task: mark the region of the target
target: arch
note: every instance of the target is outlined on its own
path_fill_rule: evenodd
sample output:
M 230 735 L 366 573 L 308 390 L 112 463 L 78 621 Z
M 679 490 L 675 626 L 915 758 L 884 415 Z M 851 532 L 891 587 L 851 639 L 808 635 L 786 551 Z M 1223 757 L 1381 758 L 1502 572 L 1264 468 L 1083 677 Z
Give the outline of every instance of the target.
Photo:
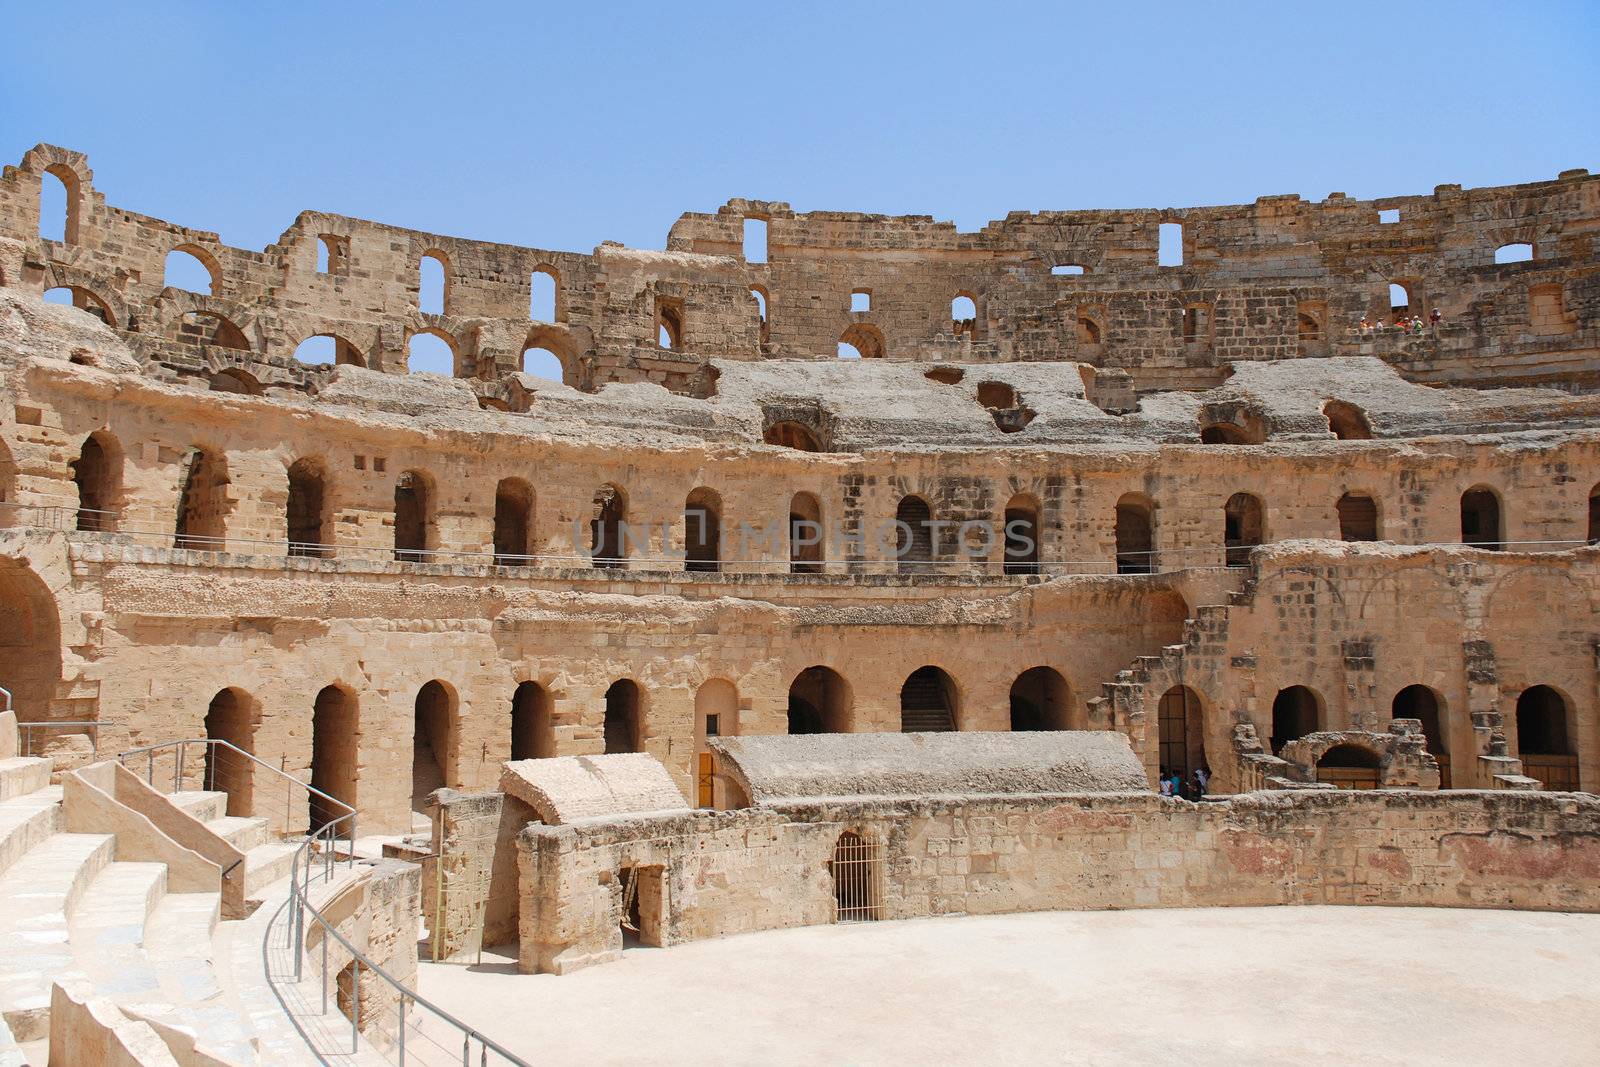
M 1143 494 L 1129 493 L 1119 499 L 1115 508 L 1116 569 L 1118 574 L 1146 574 L 1154 572 L 1156 564 L 1153 535 L 1154 517 L 1154 503 Z
M 12 692 L 14 708 L 20 721 L 38 721 L 52 717 L 51 705 L 62 677 L 62 651 L 59 610 L 49 586 L 21 560 L 0 558 L 0 684 Z M 75 713 L 69 718 L 82 718 Z
M 1373 436 L 1369 421 L 1361 408 L 1345 401 L 1332 400 L 1325 403 L 1322 410 L 1331 432 L 1340 440 L 1368 440 Z
M 252 373 L 237 367 L 226 367 L 215 372 L 209 377 L 208 388 L 212 391 L 244 395 L 259 396 L 263 394 L 264 390 L 261 382 Z
M 368 366 L 358 347 L 344 338 L 334 333 L 323 333 L 309 336 L 300 342 L 293 354 L 295 361 L 308 366 L 339 365 Z
M 1439 768 L 1441 790 L 1451 788 L 1450 759 L 1441 714 L 1441 701 L 1436 691 L 1423 684 L 1411 684 L 1398 691 L 1392 700 L 1391 719 L 1414 719 L 1421 722 L 1428 752 L 1434 756 Z
M 881 881 L 881 859 L 878 845 L 853 830 L 844 830 L 837 839 L 829 865 L 835 900 L 835 922 L 875 921 L 881 917 L 879 886 Z
M 1297 316 L 1297 339 L 1302 342 L 1322 341 L 1322 325 L 1315 316 L 1305 311 L 1298 311 Z
M 1373 497 L 1362 493 L 1345 492 L 1336 503 L 1336 511 L 1338 518 L 1340 539 L 1347 542 L 1371 542 L 1379 540 L 1379 524 L 1378 507 Z
M 1315 691 L 1303 685 L 1295 685 L 1280 690 L 1275 697 L 1272 706 L 1272 728 L 1270 743 L 1272 754 L 1279 754 L 1286 743 L 1322 729 L 1323 715 L 1323 702 Z
M 953 334 L 958 337 L 967 336 L 976 341 L 980 336 L 977 298 L 971 292 L 961 291 L 952 298 L 950 315 Z
M 592 566 L 602 568 L 620 568 L 624 566 L 627 547 L 625 543 L 627 504 L 626 496 L 622 489 L 613 483 L 607 483 L 598 489 L 592 501 L 591 534 L 590 553 Z
M 740 698 L 737 687 L 728 679 L 712 678 L 700 685 L 695 696 L 695 719 L 696 747 L 694 772 L 696 781 L 696 805 L 702 808 L 717 807 L 719 795 L 725 799 L 726 789 L 719 786 L 714 771 L 714 763 L 708 744 L 709 738 L 737 735 Z
M 74 285 L 58 285 L 45 291 L 42 298 L 47 302 L 70 306 L 94 316 L 107 325 L 113 327 L 117 325 L 113 312 L 107 301 L 89 289 Z
M 109 431 L 101 430 L 88 435 L 81 447 L 78 458 L 71 464 L 73 480 L 77 488 L 79 502 L 76 517 L 76 529 L 86 532 L 108 532 L 116 529 L 121 503 L 123 452 L 117 439 Z
M 337 684 L 324 687 L 315 698 L 312 721 L 312 764 L 311 786 L 315 789 L 350 807 L 356 807 L 360 743 L 360 719 L 357 698 L 349 688 Z M 316 830 L 344 813 L 312 792 L 309 801 L 309 828 Z
M 287 473 L 288 487 L 286 505 L 287 555 L 300 557 L 325 558 L 331 555 L 330 547 L 332 543 L 331 514 L 326 488 L 326 470 L 321 460 L 307 457 L 297 460 L 289 466 Z
M 1591 544 L 1600 542 L 1600 483 L 1596 483 L 1588 493 L 1588 522 L 1587 539 Z
M 436 788 L 459 786 L 458 756 L 457 701 L 455 690 L 438 679 L 427 681 L 419 690 L 414 702 L 414 722 L 411 799 L 413 812 L 426 812 L 426 799 Z
M 1469 546 L 1489 550 L 1497 550 L 1503 547 L 1504 537 L 1500 501 L 1497 492 L 1488 486 L 1476 486 L 1463 493 L 1460 502 L 1461 543 Z
M 1064 677 L 1057 671 L 1047 666 L 1035 666 L 1019 674 L 1012 684 L 1009 695 L 1010 729 L 1014 731 L 1042 731 L 1070 729 L 1070 690 Z
M 552 757 L 556 754 L 553 718 L 553 698 L 545 687 L 534 681 L 525 681 L 518 684 L 513 695 L 511 720 L 510 759 L 516 760 Z
M 532 321 L 554 323 L 565 320 L 560 298 L 560 274 L 553 266 L 541 265 L 533 270 L 530 276 L 530 294 L 529 317 Z
M 604 752 L 608 754 L 643 751 L 643 742 L 640 686 L 630 679 L 621 679 L 612 683 L 606 691 L 603 727 Z
M 512 477 L 501 479 L 496 487 L 493 533 L 494 563 L 503 566 L 527 566 L 533 563 L 533 544 L 534 492 L 527 480 Z
M 1388 286 L 1391 313 L 1396 314 L 1409 312 L 1411 303 L 1411 294 L 1407 285 L 1399 282 L 1391 282 Z
M 1514 242 L 1500 245 L 1495 250 L 1493 260 L 1495 264 L 1506 264 L 1532 261 L 1535 257 L 1535 249 L 1533 244 L 1526 242 Z
M 395 483 L 393 519 L 394 559 L 403 562 L 426 562 L 436 545 L 436 535 L 432 479 L 425 472 L 410 470 L 401 474 Z
M 79 239 L 81 211 L 81 182 L 76 171 L 63 163 L 54 163 L 45 167 L 41 175 L 39 234 L 41 238 L 74 245 Z
M 763 434 L 764 443 L 806 452 L 814 453 L 824 451 L 816 434 L 806 424 L 793 420 L 781 420 L 767 427 Z
M 1210 422 L 1201 426 L 1199 437 L 1201 443 L 1216 445 L 1245 445 L 1261 443 L 1261 439 L 1249 430 L 1236 424 L 1228 422 Z
M 406 365 L 408 373 L 427 373 L 450 377 L 457 375 L 458 355 L 455 339 L 446 332 L 436 328 L 427 328 L 415 332 L 408 338 Z
M 259 703 L 240 688 L 230 687 L 218 691 L 209 702 L 204 724 L 206 739 L 227 745 L 207 745 L 205 751 L 204 784 L 207 789 L 227 793 L 226 815 L 245 818 L 255 814 L 253 804 L 254 764 L 233 749 L 254 755 L 255 732 L 260 723 L 261 713 Z
M 886 354 L 886 346 L 883 334 L 877 327 L 867 323 L 855 323 L 846 329 L 840 339 L 840 344 L 855 350 L 859 358 L 866 359 L 884 358 Z M 840 358 L 851 358 L 844 356 L 841 351 Z
M 218 551 L 224 547 L 226 522 L 232 503 L 228 494 L 230 480 L 225 455 L 198 447 L 191 448 L 185 460 L 177 509 L 174 548 Z
M 1198 693 L 1186 685 L 1174 685 L 1164 693 L 1158 705 L 1157 730 L 1160 774 L 1163 779 L 1176 773 L 1186 785 L 1194 779 L 1194 772 L 1203 768 L 1209 770 L 1204 748 L 1204 718 Z
M 1030 495 L 1018 493 L 1008 501 L 1003 512 L 1004 528 L 1003 573 L 1030 575 L 1040 573 L 1040 545 L 1042 534 L 1040 522 L 1040 507 L 1037 500 Z
M 1582 789 L 1575 742 L 1576 732 L 1572 706 L 1563 694 L 1551 686 L 1539 684 L 1528 687 L 1518 697 L 1516 706 L 1517 747 L 1524 774 L 1539 780 L 1548 791 L 1574 791 Z
M 451 301 L 451 278 L 448 258 L 444 252 L 431 248 L 420 256 L 418 266 L 418 310 L 424 314 L 448 315 Z
M 752 285 L 750 289 L 752 300 L 756 307 L 760 343 L 767 343 L 770 339 L 770 297 L 765 287 L 758 285 Z
M 926 573 L 931 571 L 937 549 L 934 543 L 931 509 L 926 501 L 915 495 L 907 495 L 900 500 L 896 510 L 896 556 L 898 572 L 904 574 Z
M 1077 316 L 1076 329 L 1077 342 L 1082 345 L 1098 345 L 1102 343 L 1102 329 L 1097 313 L 1087 309 L 1080 309 Z
M 196 245 L 185 244 L 174 247 L 165 256 L 163 286 L 203 295 L 220 295 L 221 270 L 220 265 L 210 253 Z
M 1230 567 L 1242 567 L 1248 565 L 1252 549 L 1262 544 L 1265 538 L 1264 507 L 1259 497 L 1249 493 L 1240 492 L 1232 495 L 1227 501 L 1224 508 L 1225 564 Z
M 553 382 L 565 384 L 566 371 L 564 362 L 556 353 L 547 347 L 537 346 L 530 346 L 524 349 L 521 359 L 521 372 Z
M 822 573 L 825 550 L 825 532 L 822 520 L 822 506 L 817 496 L 808 492 L 798 492 L 790 500 L 788 525 L 790 574 L 811 574 Z
M 685 310 L 683 302 L 680 298 L 658 296 L 656 298 L 656 338 L 658 347 L 666 350 L 681 351 L 685 343 Z
M 919 668 L 908 676 L 900 689 L 901 732 L 947 732 L 957 729 L 958 713 L 958 699 L 955 684 L 946 671 L 936 666 L 928 665 Z
M 827 666 L 814 665 L 799 672 L 788 689 L 788 734 L 844 733 L 851 732 L 853 713 L 853 691 L 843 676 Z
M 1316 762 L 1316 777 L 1318 782 L 1332 784 L 1343 790 L 1367 790 L 1379 788 L 1380 760 L 1378 753 L 1365 746 L 1353 744 L 1338 744 L 1327 749 Z
M 722 508 L 720 496 L 713 490 L 699 486 L 689 494 L 686 500 L 684 512 L 685 533 L 684 538 L 685 570 L 692 572 L 716 572 L 720 570 L 720 559 Z
M 251 351 L 252 347 L 245 333 L 234 321 L 223 315 L 212 311 L 186 311 L 178 318 L 172 328 L 173 339 L 182 343 L 223 348 L 238 351 Z

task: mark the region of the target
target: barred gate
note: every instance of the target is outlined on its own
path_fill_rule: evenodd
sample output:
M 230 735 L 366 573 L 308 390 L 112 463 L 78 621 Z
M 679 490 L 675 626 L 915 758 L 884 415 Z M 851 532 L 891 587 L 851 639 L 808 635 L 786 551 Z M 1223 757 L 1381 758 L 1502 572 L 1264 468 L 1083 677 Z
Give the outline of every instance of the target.
M 875 921 L 881 918 L 880 892 L 881 876 L 880 846 L 866 840 L 858 833 L 846 829 L 838 838 L 830 866 L 834 886 L 835 922 Z

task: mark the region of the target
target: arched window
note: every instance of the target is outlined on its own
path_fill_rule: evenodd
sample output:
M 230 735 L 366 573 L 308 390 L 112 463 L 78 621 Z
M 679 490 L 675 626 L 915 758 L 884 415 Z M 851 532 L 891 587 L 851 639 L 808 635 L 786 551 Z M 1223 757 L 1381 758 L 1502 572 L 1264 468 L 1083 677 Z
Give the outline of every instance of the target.
M 1399 283 L 1390 283 L 1388 287 L 1390 299 L 1391 312 L 1397 314 L 1409 312 L 1410 308 L 1411 298 L 1407 285 Z
M 875 327 L 866 323 L 855 323 L 845 331 L 840 340 L 841 347 L 839 358 L 879 359 L 885 357 L 886 349 L 883 334 Z M 846 355 L 844 349 L 853 349 L 857 354 L 853 357 Z
M 254 754 L 255 731 L 260 721 L 260 706 L 242 690 L 230 687 L 219 691 L 210 701 L 204 723 L 206 739 L 224 743 L 205 746 L 204 789 L 227 793 L 226 814 L 235 817 L 254 816 L 252 791 L 255 764 L 244 754 Z
M 43 295 L 43 299 L 47 302 L 75 308 L 88 314 L 108 325 L 115 326 L 115 321 L 108 304 L 94 292 L 79 286 L 60 286 L 47 290 Z
M 714 491 L 701 487 L 691 492 L 687 498 L 684 513 L 686 570 L 694 572 L 717 572 L 720 568 L 721 499 Z
M 1233 445 L 1243 445 L 1260 443 L 1260 439 L 1246 429 L 1231 423 L 1212 423 L 1202 426 L 1200 432 L 1200 441 L 1204 444 Z
M 1272 753 L 1279 754 L 1286 743 L 1322 729 L 1321 700 L 1314 691 L 1305 686 L 1295 685 L 1279 691 L 1274 700 L 1272 708 L 1272 730 L 1270 742 Z
M 341 686 L 331 684 L 318 692 L 313 708 L 311 787 L 350 807 L 356 806 L 360 725 L 358 705 L 354 694 Z M 343 808 L 329 804 L 314 792 L 309 794 L 309 827 L 314 831 L 345 815 Z M 348 833 L 349 824 L 347 819 L 338 829 Z
M 175 339 L 184 343 L 225 348 L 241 351 L 249 351 L 251 347 L 248 339 L 244 333 L 234 322 L 223 316 L 207 312 L 186 312 L 177 323 Z
M 417 563 L 428 561 L 434 547 L 432 483 L 426 475 L 417 471 L 407 471 L 397 479 L 394 495 L 394 557 L 397 561 Z
M 841 360 L 848 360 L 857 361 L 863 358 L 861 352 L 853 345 L 847 342 L 841 340 L 837 346 L 837 358 Z
M 682 350 L 685 340 L 684 329 L 685 319 L 684 306 L 681 299 L 658 296 L 656 300 L 656 326 L 658 347 L 667 350 Z
M 768 293 L 761 287 L 755 286 L 750 289 L 752 300 L 756 307 L 760 332 L 760 341 L 765 342 L 770 340 L 769 303 Z
M 791 500 L 788 518 L 790 574 L 809 574 L 822 573 L 825 548 L 821 504 L 814 494 L 803 492 L 794 495 Z
M 829 866 L 834 888 L 836 922 L 874 921 L 880 918 L 879 885 L 881 878 L 881 860 L 878 847 L 853 830 L 842 832 L 835 846 Z
M 614 483 L 600 486 L 592 502 L 591 537 L 590 553 L 593 566 L 603 568 L 621 568 L 626 557 L 624 538 L 626 530 L 626 496 Z
M 785 420 L 774 423 L 765 429 L 763 436 L 764 443 L 793 449 L 806 452 L 819 452 L 823 450 L 815 433 L 807 426 L 799 422 L 791 420 Z
M 87 532 L 107 532 L 115 530 L 120 506 L 122 463 L 122 452 L 116 438 L 106 431 L 96 431 L 84 441 L 77 459 L 72 465 L 73 479 L 77 487 L 79 502 L 76 518 L 76 529 Z
M 1208 768 L 1204 750 L 1203 721 L 1199 699 L 1193 690 L 1180 684 L 1171 688 L 1163 695 L 1158 707 L 1158 742 L 1160 775 L 1164 778 L 1176 773 L 1186 785 L 1192 781 L 1196 770 Z
M 555 755 L 555 746 L 552 709 L 553 701 L 549 692 L 537 682 L 525 681 L 518 685 L 513 695 L 511 733 L 511 759 L 516 760 L 549 757 Z
M 896 556 L 898 573 L 908 574 L 931 572 L 936 550 L 934 543 L 931 511 L 926 501 L 916 496 L 905 496 L 899 503 L 896 514 Z
M 726 679 L 714 678 L 706 681 L 697 689 L 695 697 L 696 744 L 695 768 L 697 789 L 697 806 L 703 808 L 716 807 L 719 790 L 714 772 L 714 762 L 708 743 L 711 738 L 736 735 L 738 731 L 739 694 L 736 686 Z
M 45 239 L 70 244 L 77 243 L 79 236 L 80 183 L 76 173 L 63 164 L 51 164 L 41 176 L 39 236 Z
M 226 461 L 221 455 L 198 447 L 190 450 L 184 464 L 176 521 L 174 546 L 180 549 L 221 550 L 225 543 L 225 520 L 231 508 L 228 492 L 230 483 Z
M 1007 574 L 1040 574 L 1040 544 L 1041 534 L 1038 504 L 1033 498 L 1020 493 L 1007 503 L 1004 513 L 1004 541 L 1003 572 Z
M 841 675 L 827 666 L 816 665 L 801 671 L 791 683 L 788 696 L 788 734 L 844 733 L 850 731 L 853 703 L 852 691 Z
M 288 468 L 288 493 L 286 505 L 287 554 L 291 556 L 322 558 L 331 555 L 328 547 L 332 542 L 329 510 L 327 506 L 324 468 L 318 460 L 301 458 Z
M 453 342 L 437 331 L 422 331 L 412 335 L 408 341 L 407 350 L 407 368 L 409 373 L 428 373 L 450 377 L 455 375 L 456 360 Z
M 419 262 L 418 310 L 425 314 L 443 315 L 448 313 L 450 292 L 448 261 L 442 252 L 430 251 L 423 254 Z
M 1366 440 L 1372 438 L 1372 431 L 1364 413 L 1358 406 L 1342 401 L 1335 400 L 1324 404 L 1323 411 L 1330 430 L 1339 440 Z
M 1535 685 L 1523 691 L 1518 698 L 1516 706 L 1517 746 L 1525 775 L 1539 780 L 1548 791 L 1577 791 L 1581 787 L 1570 706 L 1561 693 L 1548 685 Z
M 750 264 L 763 264 L 768 261 L 769 229 L 767 220 L 757 217 L 746 217 L 743 223 L 743 238 L 742 245 L 744 258 Z
M 1009 694 L 1010 724 L 1011 731 L 1070 730 L 1070 692 L 1065 680 L 1060 673 L 1050 667 L 1038 666 L 1024 671 L 1014 681 Z
M 565 379 L 565 369 L 561 360 L 551 349 L 540 347 L 530 347 L 522 353 L 522 372 L 537 377 L 558 383 L 563 383 Z
M 366 361 L 354 344 L 343 338 L 333 334 L 319 334 L 306 338 L 296 348 L 293 357 L 299 363 L 312 366 L 335 365 L 349 365 L 365 367 Z
M 642 751 L 643 738 L 641 728 L 640 703 L 641 693 L 638 685 L 630 679 L 622 679 L 613 683 L 606 691 L 603 730 L 605 754 Z
M 1224 519 L 1225 562 L 1228 567 L 1242 567 L 1248 565 L 1252 548 L 1262 545 L 1264 538 L 1264 509 L 1259 498 L 1249 493 L 1235 493 L 1225 503 Z
M 1339 523 L 1340 539 L 1347 542 L 1370 542 L 1379 540 L 1377 503 L 1370 495 L 1356 493 L 1344 493 L 1337 502 L 1336 507 Z
M 1138 494 L 1126 494 L 1116 504 L 1115 517 L 1116 566 L 1118 574 L 1146 574 L 1155 572 L 1156 558 L 1153 549 L 1153 523 L 1154 505 L 1148 498 Z
M 1499 246 L 1494 252 L 1494 264 L 1506 264 L 1532 261 L 1534 257 L 1534 246 L 1530 243 L 1522 242 L 1520 243 L 1510 243 Z
M 412 788 L 412 811 L 426 812 L 426 798 L 434 791 L 442 787 L 459 785 L 455 693 L 442 682 L 433 679 L 421 687 L 414 701 L 414 722 Z
M 1426 685 L 1412 684 L 1396 693 L 1392 703 L 1392 719 L 1414 719 L 1421 722 L 1428 752 L 1434 756 L 1439 768 L 1441 789 L 1451 788 L 1450 769 L 1447 741 L 1442 727 L 1439 698 L 1433 690 Z
M 951 317 L 953 333 L 958 337 L 965 335 L 975 340 L 979 338 L 977 305 L 975 298 L 969 294 L 963 293 L 955 296 L 951 303 Z
M 1463 494 L 1460 503 L 1461 538 L 1464 545 L 1497 551 L 1504 543 L 1499 498 L 1492 489 L 1485 487 L 1474 487 Z
M 528 482 L 519 478 L 507 478 L 499 481 L 496 492 L 493 538 L 495 564 L 503 566 L 526 566 L 532 563 L 532 534 L 534 493 Z
M 553 268 L 541 268 L 534 271 L 530 277 L 530 303 L 529 318 L 534 321 L 554 323 L 560 321 L 558 293 L 558 278 Z
M 1379 788 L 1380 762 L 1377 754 L 1363 745 L 1341 744 L 1328 749 L 1317 761 L 1316 772 L 1318 782 L 1334 785 L 1342 790 L 1367 790 Z
M 902 732 L 948 732 L 956 729 L 956 695 L 954 683 L 946 672 L 935 666 L 924 666 L 913 672 L 902 685 L 900 699 Z
M 193 249 L 180 247 L 167 252 L 164 267 L 164 286 L 183 290 L 202 295 L 213 295 L 220 280 L 211 264 L 197 255 Z

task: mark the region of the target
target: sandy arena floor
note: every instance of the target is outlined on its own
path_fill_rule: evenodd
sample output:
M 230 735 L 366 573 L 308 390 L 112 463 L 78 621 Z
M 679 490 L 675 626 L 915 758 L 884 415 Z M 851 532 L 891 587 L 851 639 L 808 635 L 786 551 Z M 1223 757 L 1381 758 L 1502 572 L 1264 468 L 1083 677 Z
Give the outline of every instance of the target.
M 518 975 L 509 960 L 486 956 L 482 968 L 423 964 L 420 991 L 536 1064 L 587 1065 L 1172 1064 L 1341 1064 L 1385 1065 L 1517 1063 L 1600 1064 L 1600 915 L 1420 909 L 1284 907 L 969 917 L 795 929 L 629 953 L 622 960 L 563 977 Z

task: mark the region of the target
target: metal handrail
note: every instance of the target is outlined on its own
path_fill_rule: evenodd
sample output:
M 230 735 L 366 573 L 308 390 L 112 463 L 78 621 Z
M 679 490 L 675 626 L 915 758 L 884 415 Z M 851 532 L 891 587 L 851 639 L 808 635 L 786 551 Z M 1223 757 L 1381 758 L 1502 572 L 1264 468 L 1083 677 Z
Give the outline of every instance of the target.
M 22 755 L 32 755 L 34 748 L 33 734 L 35 730 L 60 728 L 87 728 L 91 733 L 91 752 L 98 754 L 99 730 L 114 723 L 95 720 L 37 720 L 26 722 L 18 722 L 16 726 L 20 736 L 25 737 L 25 750 Z M 5 710 L 9 710 L 9 693 L 7 693 L 8 705 Z

